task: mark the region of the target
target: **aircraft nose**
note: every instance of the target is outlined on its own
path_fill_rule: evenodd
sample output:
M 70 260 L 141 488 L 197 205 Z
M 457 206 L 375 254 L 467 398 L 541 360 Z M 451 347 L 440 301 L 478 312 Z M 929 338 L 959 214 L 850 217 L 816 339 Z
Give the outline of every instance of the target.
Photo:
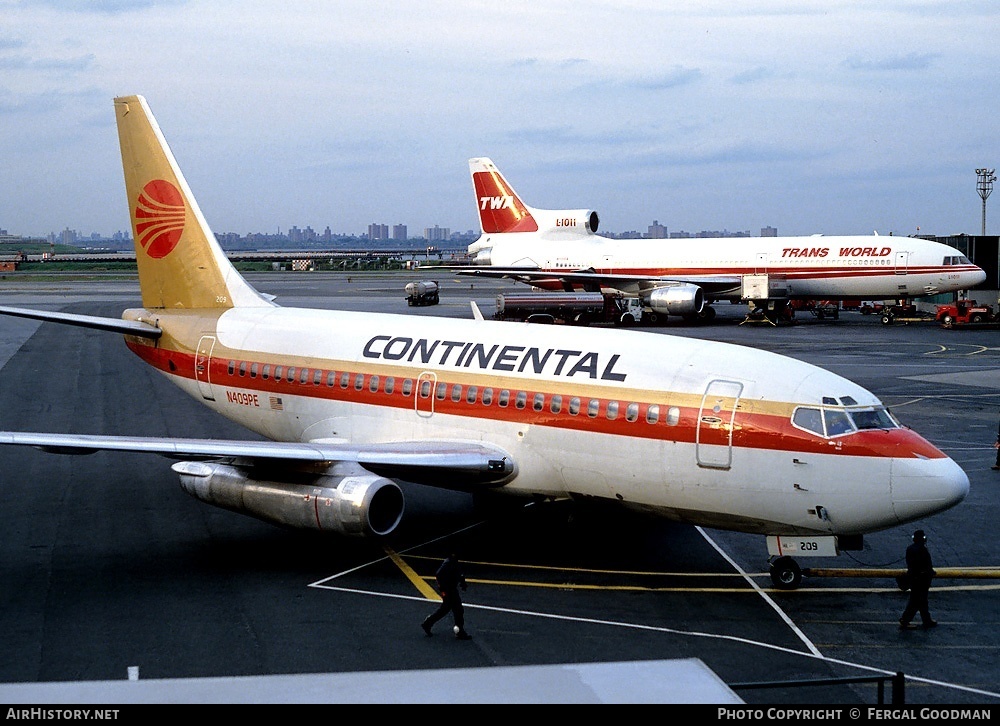
M 911 521 L 951 508 L 961 502 L 969 492 L 969 479 L 963 469 L 949 457 L 930 459 L 925 458 L 895 459 L 892 468 L 891 481 L 893 508 L 900 523 Z
M 970 273 L 966 276 L 970 279 L 966 282 L 969 287 L 973 287 L 983 282 L 987 279 L 987 273 L 981 269 L 977 269 L 975 273 Z

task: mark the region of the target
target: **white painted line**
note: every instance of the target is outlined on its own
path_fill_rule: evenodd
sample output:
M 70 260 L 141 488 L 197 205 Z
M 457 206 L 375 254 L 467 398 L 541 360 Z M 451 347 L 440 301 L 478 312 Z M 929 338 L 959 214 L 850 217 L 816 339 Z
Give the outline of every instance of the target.
M 700 527 L 694 527 L 712 547 L 736 570 L 741 573 L 745 580 L 775 611 L 779 616 L 807 647 L 812 654 L 818 657 L 824 656 L 767 593 L 763 591 L 743 569 L 707 535 L 705 531 Z

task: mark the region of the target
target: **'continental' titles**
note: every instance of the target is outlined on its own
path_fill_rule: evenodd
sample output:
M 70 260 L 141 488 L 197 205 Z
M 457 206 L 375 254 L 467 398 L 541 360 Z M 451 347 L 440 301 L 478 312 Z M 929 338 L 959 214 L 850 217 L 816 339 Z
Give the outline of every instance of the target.
M 603 355 L 598 352 L 513 345 L 488 344 L 461 341 L 417 339 L 401 336 L 376 335 L 367 342 L 363 350 L 364 357 L 392 361 L 418 362 L 422 364 L 499 371 L 570 377 L 580 376 L 609 381 L 623 382 L 628 374 L 615 371 L 620 354 Z

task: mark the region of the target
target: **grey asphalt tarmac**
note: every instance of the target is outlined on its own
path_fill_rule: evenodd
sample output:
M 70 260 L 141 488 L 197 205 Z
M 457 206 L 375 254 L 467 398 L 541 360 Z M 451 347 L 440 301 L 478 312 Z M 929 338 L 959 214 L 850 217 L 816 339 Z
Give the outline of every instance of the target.
M 886 577 L 807 577 L 795 592 L 771 589 L 764 538 L 616 515 L 542 505 L 481 521 L 466 495 L 406 485 L 407 511 L 401 528 L 388 542 L 360 542 L 290 531 L 199 503 L 182 492 L 166 458 L 106 452 L 72 458 L 14 446 L 0 449 L 0 684 L 14 684 L 394 671 L 699 659 L 728 685 L 905 674 L 905 702 L 912 704 L 1000 704 L 1000 581 L 991 578 L 937 579 L 929 598 L 938 629 L 900 632 L 896 623 L 907 597 Z M 875 318 L 844 312 L 837 321 L 805 317 L 778 327 L 742 324 L 745 308 L 723 304 L 715 324 L 694 327 L 678 322 L 633 331 L 636 336 L 669 334 L 710 338 L 763 348 L 821 365 L 874 391 L 899 418 L 961 463 L 971 478 L 971 495 L 956 508 L 921 522 L 868 536 L 863 549 L 833 559 L 801 560 L 805 567 L 899 568 L 913 528 L 924 528 L 937 569 L 1000 567 L 996 540 L 1000 509 L 1000 473 L 991 470 L 1000 404 L 1000 332 L 943 330 L 935 325 L 884 326 Z M 247 438 L 247 432 L 208 411 L 135 358 L 116 335 L 0 316 L 0 429 L 186 437 Z M 471 318 L 470 299 L 490 315 L 497 291 L 520 289 L 514 283 L 441 277 L 441 305 L 409 309 L 401 291 L 414 274 L 267 273 L 247 278 L 283 305 Z M 116 317 L 140 303 L 134 281 L 22 282 L 12 276 L 0 280 L 1 304 Z M 460 643 L 444 631 L 427 639 L 418 624 L 434 608 L 405 573 L 428 577 L 449 548 L 458 548 L 468 567 L 467 623 L 474 640 Z M 733 690 L 749 704 L 873 704 L 878 690 L 874 683 Z

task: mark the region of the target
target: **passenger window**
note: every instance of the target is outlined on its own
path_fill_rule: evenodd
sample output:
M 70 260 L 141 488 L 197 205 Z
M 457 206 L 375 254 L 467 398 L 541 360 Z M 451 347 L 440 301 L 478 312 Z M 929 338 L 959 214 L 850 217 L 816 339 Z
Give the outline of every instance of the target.
M 287 370 L 287 382 L 294 382 L 295 378 L 296 368 L 291 366 Z
M 557 414 L 561 412 L 562 406 L 562 396 L 558 395 L 553 395 L 550 404 L 550 409 L 551 413 Z
M 816 434 L 823 436 L 824 432 L 822 417 L 820 410 L 815 408 L 799 407 L 794 412 L 792 418 L 793 425 Z
M 519 409 L 523 409 L 526 404 L 527 394 L 523 391 L 519 391 L 516 395 L 515 402 L 515 406 Z
M 454 403 L 460 401 L 462 394 L 462 387 L 459 383 L 452 386 L 451 399 Z
M 250 370 L 250 378 L 256 378 L 258 374 L 258 370 L 259 364 L 255 362 L 251 365 Z
M 270 376 L 270 364 L 265 364 L 262 369 L 261 375 L 262 379 L 267 380 Z
M 387 394 L 392 394 L 395 388 L 394 383 L 394 378 L 390 376 L 385 379 L 384 392 Z
M 484 388 L 482 396 L 482 404 L 486 406 L 491 405 L 493 398 L 493 389 L 488 387 Z
M 246 375 L 247 365 L 246 361 L 241 361 L 239 365 L 239 376 L 243 377 Z
M 354 387 L 357 392 L 363 390 L 364 384 L 364 374 L 359 373 L 355 375 Z
M 320 385 L 323 377 L 321 369 L 315 369 L 313 377 L 313 385 Z
M 309 380 L 310 374 L 309 369 L 303 367 L 300 374 L 299 380 L 301 384 L 306 384 Z
M 413 384 L 412 379 L 404 379 L 402 390 L 402 394 L 405 396 L 409 396 L 412 391 L 412 386 Z M 426 393 L 423 397 L 427 397 Z
M 646 413 L 646 422 L 650 424 L 656 424 L 659 419 L 659 405 L 653 404 L 648 406 Z
M 231 360 L 230 360 L 228 364 L 228 373 L 230 376 L 234 375 L 235 371 L 235 361 Z
M 498 402 L 498 406 L 503 407 L 507 407 L 509 402 L 510 393 L 508 389 L 504 389 L 500 392 Z
M 281 381 L 284 369 L 282 365 L 276 365 L 274 368 L 274 379 L 277 381 Z
M 607 406 L 606 415 L 609 420 L 614 420 L 617 418 L 619 406 L 619 401 L 609 401 Z
M 626 420 L 629 422 L 633 422 L 637 420 L 639 411 L 639 404 L 632 402 L 634 403 L 629 403 L 626 409 Z
M 443 382 L 438 382 L 436 389 L 436 398 L 439 400 L 443 400 L 446 398 L 447 390 L 447 384 Z
M 377 392 L 379 389 L 379 375 L 371 375 L 369 382 L 369 391 L 373 393 Z
M 574 416 L 579 414 L 580 408 L 580 401 L 579 397 L 574 397 L 570 399 L 569 406 L 569 413 Z
M 330 371 L 327 375 L 326 380 L 326 384 L 328 387 L 332 387 L 335 385 L 336 373 L 335 371 Z
M 421 398 L 429 398 L 431 391 L 431 382 L 428 380 L 423 380 L 420 384 L 420 388 L 419 390 Z
M 476 402 L 478 394 L 478 388 L 475 386 L 469 386 L 466 397 L 466 402 L 470 404 L 474 404 Z
M 544 404 L 544 394 L 540 393 L 536 393 L 533 398 L 533 411 L 539 412 L 543 410 Z
M 587 413 L 589 417 L 594 418 L 598 415 L 599 411 L 600 401 L 597 399 L 591 399 L 588 405 L 588 409 Z
M 340 388 L 344 389 L 348 388 L 350 379 L 350 373 L 345 371 L 341 373 L 340 380 Z

